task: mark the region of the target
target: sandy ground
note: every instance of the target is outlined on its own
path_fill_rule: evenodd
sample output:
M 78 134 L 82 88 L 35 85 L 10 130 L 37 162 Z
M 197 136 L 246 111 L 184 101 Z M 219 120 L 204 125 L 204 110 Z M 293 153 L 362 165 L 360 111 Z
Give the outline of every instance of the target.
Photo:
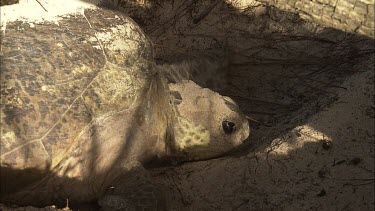
M 348 90 L 338 92 L 338 99 L 318 113 L 309 117 L 302 123 L 298 124 L 275 139 L 271 139 L 265 148 L 255 147 L 245 155 L 196 163 L 190 163 L 179 167 L 153 171 L 156 178 L 170 188 L 173 210 L 181 209 L 192 210 L 257 210 L 261 209 L 292 210 L 373 210 L 374 206 L 374 80 L 373 62 L 370 61 L 366 64 L 354 67 L 360 72 L 347 79 L 342 85 Z M 270 128 L 260 128 L 259 130 L 270 130 Z M 298 115 L 306 115 L 303 111 Z
M 141 26 L 153 42 L 157 61 L 161 64 L 181 61 L 188 59 L 195 61 L 203 57 L 211 59 L 220 65 L 196 72 L 195 79 L 201 84 L 233 98 L 244 112 L 260 123 L 254 122 L 248 144 L 239 150 L 219 159 L 182 164 L 178 166 L 150 169 L 155 181 L 166 188 L 170 210 L 374 210 L 375 171 L 374 166 L 375 111 L 374 98 L 374 40 L 345 33 L 303 21 L 296 15 L 280 11 L 249 0 L 177 1 L 150 2 L 139 1 L 120 1 L 119 6 Z
M 229 61 L 213 71 L 217 77 L 210 81 L 199 79 L 207 77 L 203 74 L 197 73 L 196 78 L 203 86 L 207 86 L 235 99 L 245 113 L 261 123 L 253 126 L 248 146 L 231 156 L 208 161 L 189 163 L 180 166 L 152 170 L 155 180 L 168 189 L 171 210 L 355 210 L 374 210 L 374 44 L 372 40 L 343 33 L 300 20 L 298 16 L 261 5 L 253 1 L 208 1 L 204 2 L 184 1 L 173 1 L 142 10 L 123 4 L 132 17 L 141 24 L 154 43 L 156 56 L 160 63 L 176 62 L 189 58 L 194 61 L 202 57 L 216 58 L 223 55 Z

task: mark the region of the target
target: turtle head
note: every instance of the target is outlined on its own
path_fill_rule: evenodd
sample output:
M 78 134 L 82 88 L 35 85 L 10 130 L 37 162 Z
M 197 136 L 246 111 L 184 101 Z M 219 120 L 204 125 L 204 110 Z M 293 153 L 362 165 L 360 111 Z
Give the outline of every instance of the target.
M 239 109 L 235 102 L 228 97 L 222 96 L 217 93 L 205 88 L 203 88 L 191 81 L 182 81 L 181 83 L 173 84 L 169 84 L 171 96 L 171 103 L 174 112 L 173 133 L 173 147 L 179 153 L 181 153 L 190 160 L 198 160 L 211 158 L 220 155 L 233 149 L 243 143 L 249 136 L 249 126 L 247 118 Z

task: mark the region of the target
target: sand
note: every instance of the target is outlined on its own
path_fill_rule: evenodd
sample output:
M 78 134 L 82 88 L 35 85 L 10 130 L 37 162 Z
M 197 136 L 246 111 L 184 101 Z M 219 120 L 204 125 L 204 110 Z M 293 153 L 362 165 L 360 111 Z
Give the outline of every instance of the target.
M 233 98 L 244 112 L 260 123 L 254 122 L 249 140 L 242 149 L 217 159 L 187 163 L 178 166 L 150 169 L 153 179 L 165 188 L 171 210 L 354 210 L 374 210 L 374 137 L 375 116 L 374 93 L 374 40 L 364 37 L 345 33 L 302 20 L 296 15 L 265 6 L 255 1 L 226 0 L 208 1 L 190 1 L 174 0 L 161 3 L 144 1 L 121 1 L 120 6 L 142 27 L 153 43 L 157 62 L 161 64 L 181 61 L 186 59 L 195 60 L 204 57 L 225 62 L 209 71 L 199 71 L 194 78 L 201 84 Z M 2 29 L 6 32 L 5 21 L 16 21 L 14 13 L 4 18 L 4 14 L 17 10 L 19 21 L 29 11 L 1 7 Z M 40 19 L 29 13 L 27 19 L 34 21 L 58 21 L 58 16 L 66 13 L 55 12 Z M 69 11 L 77 13 L 93 5 L 73 0 Z M 29 0 L 28 4 L 36 6 L 35 11 L 44 12 L 36 2 Z M 50 0 L 46 8 L 54 11 Z

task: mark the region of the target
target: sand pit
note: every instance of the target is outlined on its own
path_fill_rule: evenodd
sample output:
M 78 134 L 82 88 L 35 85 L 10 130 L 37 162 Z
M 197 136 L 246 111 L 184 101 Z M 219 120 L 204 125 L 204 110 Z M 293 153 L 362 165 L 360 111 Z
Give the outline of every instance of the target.
M 253 119 L 250 137 L 246 146 L 225 156 L 211 160 L 181 164 L 170 167 L 150 168 L 153 179 L 165 188 L 170 210 L 374 210 L 374 184 L 375 180 L 374 157 L 375 120 L 374 89 L 374 76 L 375 52 L 373 39 L 362 35 L 350 34 L 303 20 L 297 15 L 270 7 L 256 1 L 221 0 L 213 1 L 140 1 L 119 1 L 117 8 L 129 14 L 143 29 L 153 42 L 156 60 L 160 64 L 178 63 L 188 60 L 197 65 L 197 70 L 192 78 L 200 84 L 233 98 L 244 112 Z M 203 58 L 211 62 L 202 70 L 199 65 Z
M 219 59 L 221 67 L 215 67 L 216 74 L 207 81 L 204 73 L 197 73 L 196 79 L 205 85 L 235 99 L 245 113 L 259 122 L 254 124 L 248 146 L 229 157 L 199 162 L 189 163 L 179 166 L 152 170 L 155 179 L 167 187 L 172 210 L 334 210 L 374 210 L 374 40 L 368 38 L 346 33 L 301 20 L 298 15 L 289 13 L 251 1 L 221 1 L 197 2 L 173 1 L 142 10 L 123 4 L 132 17 L 141 24 L 154 43 L 156 58 L 162 63 L 176 62 L 188 58 L 195 60 L 205 56 L 211 58 L 226 58 L 226 63 Z

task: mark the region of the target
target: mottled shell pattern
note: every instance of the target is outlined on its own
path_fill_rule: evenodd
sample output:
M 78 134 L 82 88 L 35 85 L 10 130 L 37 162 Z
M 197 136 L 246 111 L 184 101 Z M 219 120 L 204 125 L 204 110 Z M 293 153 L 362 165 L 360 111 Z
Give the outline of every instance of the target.
M 140 98 L 147 90 L 153 75 L 152 52 L 151 44 L 141 29 L 130 19 L 105 10 L 95 11 L 87 10 L 83 19 L 81 15 L 61 20 L 58 24 L 52 23 L 45 23 L 31 26 L 27 23 L 19 22 L 12 22 L 7 25 L 6 35 L 2 37 L 1 98 L 1 165 L 18 169 L 33 168 L 43 169 L 52 168 L 59 163 L 72 145 L 79 138 L 80 134 L 94 119 L 137 106 Z M 106 17 L 106 21 L 100 20 Z
M 52 169 L 58 165 L 93 122 L 127 110 L 142 107 L 139 111 L 145 113 L 139 117 L 153 123 L 151 130 L 159 132 L 160 138 L 167 142 L 166 146 L 173 148 L 172 153 L 194 159 L 202 159 L 212 157 L 225 152 L 241 144 L 249 136 L 249 127 L 245 117 L 232 100 L 208 89 L 204 89 L 190 81 L 167 85 L 166 80 L 153 62 L 152 46 L 142 30 L 129 18 L 108 10 L 87 10 L 82 14 L 63 19 L 56 24 L 51 22 L 32 25 L 25 22 L 12 22 L 7 25 L 6 36 L 2 36 L 1 113 L 1 166 L 8 166 L 14 169 L 24 169 L 33 168 L 43 170 Z

